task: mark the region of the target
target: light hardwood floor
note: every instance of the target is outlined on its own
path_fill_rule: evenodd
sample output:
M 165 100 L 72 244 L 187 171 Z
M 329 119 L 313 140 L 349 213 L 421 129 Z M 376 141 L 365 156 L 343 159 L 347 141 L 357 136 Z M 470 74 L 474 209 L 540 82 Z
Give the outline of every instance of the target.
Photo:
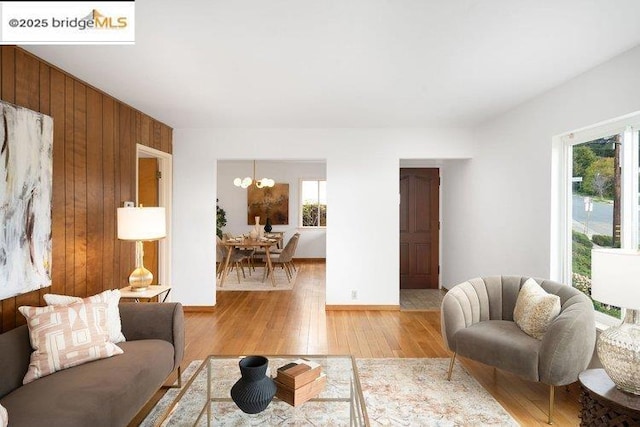
M 414 358 L 449 357 L 450 353 L 444 348 L 440 333 L 440 312 L 383 311 L 325 311 L 325 265 L 321 263 L 299 263 L 299 273 L 294 291 L 260 292 L 218 292 L 216 305 L 211 313 L 186 313 L 186 350 L 183 369 L 193 360 L 204 359 L 208 354 L 231 355 L 260 354 L 351 354 L 363 358 Z M 464 366 L 522 426 L 545 426 L 548 403 L 548 387 L 541 384 L 524 381 L 510 374 L 462 358 Z M 578 384 L 574 384 L 567 388 L 556 388 L 555 426 L 579 426 Z M 141 412 L 136 420 L 141 419 L 162 394 L 158 393 L 151 403 Z

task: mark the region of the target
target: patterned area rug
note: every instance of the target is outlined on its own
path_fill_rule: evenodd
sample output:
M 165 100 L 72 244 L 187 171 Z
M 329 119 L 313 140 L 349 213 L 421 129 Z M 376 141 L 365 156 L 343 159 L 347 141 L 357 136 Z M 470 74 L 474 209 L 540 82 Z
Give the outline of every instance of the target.
M 245 277 L 242 276 L 242 272 L 240 272 L 240 283 L 238 283 L 238 277 L 235 269 L 231 271 L 225 281 L 223 287 L 220 287 L 220 279 L 217 280 L 217 291 L 269 291 L 292 290 L 297 278 L 297 272 L 293 271 L 293 277 L 289 283 L 285 271 L 279 266 L 274 267 L 274 271 L 276 286 L 274 287 L 269 276 L 263 283 L 264 267 L 259 266 L 249 274 L 248 268 L 245 266 Z
M 482 386 L 459 364 L 455 365 L 452 381 L 445 380 L 449 359 L 443 358 L 410 358 L 406 359 L 358 359 L 357 363 L 369 418 L 371 426 L 518 426 L 518 424 Z M 178 393 L 178 389 L 170 389 L 152 410 L 140 426 L 147 427 L 153 426 L 158 416 L 160 416 Z M 179 410 L 193 410 L 202 406 L 200 397 L 186 399 L 182 406 L 177 409 L 174 419 L 180 419 Z M 303 413 L 305 405 L 295 408 L 297 413 L 296 420 L 288 420 L 282 425 L 308 425 Z M 183 381 L 187 381 L 202 361 L 193 361 L 183 373 Z M 348 420 L 340 421 L 333 420 L 323 425 L 348 425 Z M 236 419 L 231 425 L 256 425 L 251 418 L 244 424 Z M 165 425 L 171 426 L 184 425 L 179 422 L 170 422 Z M 189 400 L 200 400 L 195 403 Z

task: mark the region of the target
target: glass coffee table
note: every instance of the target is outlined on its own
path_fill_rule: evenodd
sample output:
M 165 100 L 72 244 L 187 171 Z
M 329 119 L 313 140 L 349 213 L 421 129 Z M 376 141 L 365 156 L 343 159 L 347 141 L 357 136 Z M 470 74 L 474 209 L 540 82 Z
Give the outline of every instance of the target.
M 230 391 L 233 385 L 240 377 L 240 373 L 238 363 L 243 356 L 210 356 L 206 358 L 173 401 L 155 423 L 156 426 L 264 425 L 307 425 L 370 426 L 358 374 L 355 358 L 351 356 L 311 355 L 284 355 L 272 356 L 266 355 L 269 361 L 267 375 L 275 378 L 277 368 L 297 359 L 306 359 L 320 364 L 327 380 L 324 390 L 316 397 L 300 405 L 295 407 L 275 397 L 264 412 L 256 414 L 246 414 L 239 409 L 230 397 Z

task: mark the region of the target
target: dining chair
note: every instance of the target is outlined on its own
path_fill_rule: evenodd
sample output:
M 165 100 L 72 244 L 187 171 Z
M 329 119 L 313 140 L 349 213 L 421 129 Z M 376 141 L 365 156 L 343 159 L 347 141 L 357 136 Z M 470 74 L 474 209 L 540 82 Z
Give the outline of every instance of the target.
M 255 266 L 254 257 L 256 252 L 256 248 L 235 248 L 236 252 L 245 256 L 248 264 L 249 274 L 250 276 L 253 269 L 255 272 Z M 229 239 L 235 237 L 230 233 L 223 233 L 224 238 Z
M 287 276 L 288 282 L 291 282 L 293 275 L 293 268 L 292 262 L 300 235 L 299 233 L 295 233 L 289 240 L 280 253 L 270 253 L 270 258 L 272 265 L 281 265 Z M 266 267 L 266 254 L 261 257 L 265 262 L 265 268 L 263 278 L 265 281 L 268 274 L 268 270 Z
M 228 253 L 231 251 L 231 257 L 229 261 L 229 269 L 236 268 L 238 283 L 241 284 L 240 273 L 241 270 L 243 278 L 246 278 L 245 272 L 242 263 L 244 260 L 248 260 L 247 256 L 239 252 L 236 248 L 230 247 L 226 247 L 218 236 L 216 236 L 217 245 L 216 246 L 216 259 L 218 263 L 217 270 L 217 277 L 220 278 L 224 273 L 224 267 Z
M 283 251 L 283 247 L 277 246 L 275 248 L 271 247 L 269 251 L 271 255 L 272 254 L 275 254 L 280 253 Z M 264 256 L 265 252 L 264 248 L 260 248 L 256 250 L 256 255 L 259 256 Z M 291 240 L 296 235 L 298 239 L 301 233 L 297 232 L 289 239 Z M 281 241 L 277 243 L 279 244 L 277 245 L 281 245 L 282 241 Z M 296 246 L 297 244 L 297 239 L 295 242 Z M 295 253 L 295 248 L 294 251 Z
M 292 255 L 290 263 L 294 270 L 297 271 L 297 267 L 294 262 L 293 257 L 294 256 L 297 249 L 298 241 L 299 241 L 300 233 L 295 233 L 293 237 L 291 238 L 295 237 L 294 244 L 293 242 L 294 247 L 293 248 Z
M 299 240 L 300 234 L 301 233 L 297 232 L 290 239 L 290 240 L 294 239 L 293 245 L 294 245 L 293 249 L 293 253 L 294 255 L 297 249 L 297 245 Z M 274 249 L 270 249 L 270 253 L 273 254 L 277 254 L 282 252 L 284 248 L 276 248 Z M 290 263 L 294 270 L 297 271 L 297 267 L 294 262 L 292 257 L 291 261 Z M 264 249 L 261 254 L 264 255 Z

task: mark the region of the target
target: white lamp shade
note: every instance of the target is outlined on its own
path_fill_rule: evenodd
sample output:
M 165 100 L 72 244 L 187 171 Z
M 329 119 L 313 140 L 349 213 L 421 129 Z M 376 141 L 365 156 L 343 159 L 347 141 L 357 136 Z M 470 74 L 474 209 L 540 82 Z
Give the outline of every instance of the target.
M 634 309 L 640 309 L 640 252 L 631 250 L 615 249 L 593 249 L 592 254 L 591 295 L 594 300 L 607 304 L 623 308 Z
M 164 207 L 126 207 L 117 209 L 117 228 L 118 238 L 122 240 L 140 241 L 147 240 L 157 240 L 166 237 L 166 219 Z

